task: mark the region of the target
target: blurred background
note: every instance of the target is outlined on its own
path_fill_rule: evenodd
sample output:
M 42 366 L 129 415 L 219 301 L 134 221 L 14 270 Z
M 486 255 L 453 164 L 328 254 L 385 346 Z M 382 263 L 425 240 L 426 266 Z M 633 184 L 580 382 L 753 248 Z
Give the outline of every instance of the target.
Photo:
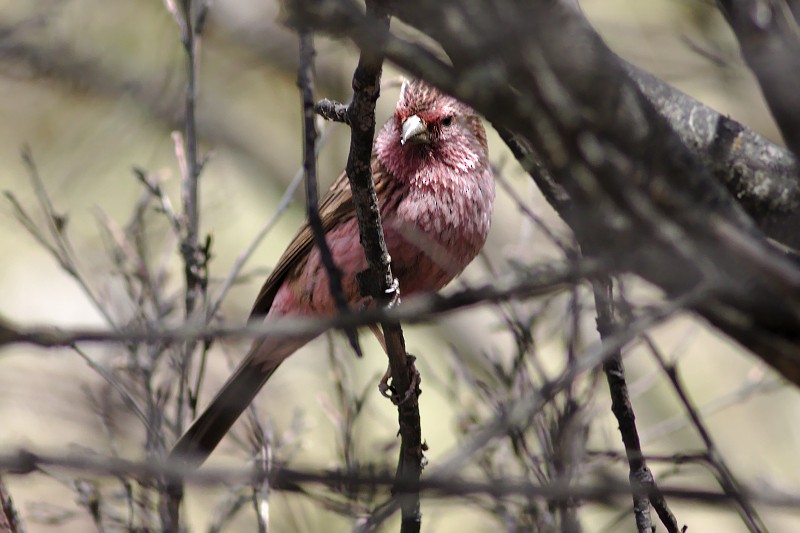
M 170 132 L 182 127 L 185 61 L 175 22 L 159 0 L 0 0 L 0 190 L 9 191 L 39 222 L 43 220 L 21 151 L 28 146 L 56 211 L 62 214 L 82 272 L 107 311 L 121 319 L 133 312 L 107 250 L 107 228 L 126 226 L 143 191 L 132 170 L 135 166 L 159 177 L 174 205 L 180 206 L 180 173 Z M 201 231 L 212 235 L 211 294 L 272 214 L 301 163 L 301 109 L 296 84 L 297 38 L 277 21 L 278 3 L 249 0 L 217 0 L 212 5 L 201 47 L 197 114 L 202 151 L 210 156 L 201 179 Z M 769 369 L 688 315 L 656 328 L 654 335 L 665 355 L 678 358 L 681 375 L 731 468 L 750 488 L 764 486 L 800 494 L 799 428 L 800 398 L 796 390 L 779 383 Z M 781 141 L 753 80 L 740 61 L 733 38 L 711 2 L 696 0 L 583 0 L 581 4 L 592 22 L 616 53 L 777 142 Z M 331 379 L 335 365 L 348 386 L 367 399 L 353 436 L 360 463 L 393 464 L 396 459 L 396 409 L 373 390 L 387 362 L 376 341 L 362 334 L 367 356 L 358 361 L 336 335 L 314 342 L 282 367 L 259 397 L 262 412 L 292 466 L 321 469 L 340 465 L 340 423 Z M 10 346 L 0 351 L 0 454 L 23 449 L 54 453 L 95 451 L 106 456 L 113 445 L 124 458 L 141 459 L 142 430 L 121 402 L 111 423 L 99 416 L 94 400 L 106 382 L 72 351 Z M 422 422 L 431 464 L 453 451 L 468 419 L 492 414 L 479 388 L 454 386 L 461 365 L 492 387 L 487 361 L 511 357 L 514 342 L 495 310 L 486 308 L 451 315 L 434 324 L 405 328 L 409 352 L 417 355 L 423 379 Z M 7 198 L 0 200 L 0 315 L 16 322 L 64 327 L 106 326 L 105 318 L 81 288 L 20 225 Z M 703 448 L 677 399 L 650 354 L 633 346 L 625 358 L 645 453 L 668 456 Z M 545 263 L 560 256 L 544 233 L 521 214 L 511 196 L 499 187 L 493 227 L 484 257 L 475 261 L 458 283 L 478 285 L 521 265 Z M 55 472 L 4 477 L 30 531 L 83 531 L 93 526 L 86 512 L 80 509 L 69 477 Z M 244 268 L 245 278 L 226 296 L 221 311 L 226 324 L 243 324 L 259 286 L 305 216 L 301 191 Z M 520 305 L 534 318 L 538 358 L 547 370 L 563 368 L 568 337 L 582 349 L 597 344 L 590 290 L 577 294 L 586 309 L 572 334 L 565 332 L 566 303 Z M 317 37 L 316 95 L 347 102 L 358 51 L 351 43 Z M 275 492 L 269 501 L 273 531 L 349 531 L 352 521 L 318 509 L 313 500 Z M 498 517 L 464 500 L 423 499 L 424 531 L 496 531 Z M 492 160 L 515 193 L 559 235 L 569 236 L 496 135 L 490 131 Z M 746 531 L 734 510 L 674 501 L 671 508 L 690 531 Z M 597 450 L 623 450 L 602 382 L 587 413 L 592 418 L 587 447 Z M 325 188 L 343 169 L 350 135 L 345 127 L 319 123 L 330 132 L 320 153 L 320 180 Z M 168 290 L 181 291 L 180 259 L 166 223 L 156 215 L 146 229 L 155 255 L 169 264 Z M 587 506 L 580 515 L 586 531 L 634 531 L 626 498 L 617 507 Z M 202 403 L 208 400 L 246 349 L 245 342 L 220 342 L 212 353 Z M 190 490 L 186 500 L 190 526 L 204 531 L 225 488 Z M 660 483 L 715 489 L 713 477 L 702 468 L 665 468 L 651 464 Z M 387 65 L 377 114 L 381 124 L 392 114 L 402 73 Z M 800 514 L 766 507 L 759 510 L 772 531 L 800 531 Z M 228 438 L 211 463 L 242 465 L 242 447 Z M 86 353 L 109 366 L 119 357 L 119 348 L 90 346 Z M 254 527 L 252 513 L 241 512 L 230 529 Z M 625 479 L 628 469 L 620 461 L 616 474 Z M 641 287 L 645 298 L 658 296 Z

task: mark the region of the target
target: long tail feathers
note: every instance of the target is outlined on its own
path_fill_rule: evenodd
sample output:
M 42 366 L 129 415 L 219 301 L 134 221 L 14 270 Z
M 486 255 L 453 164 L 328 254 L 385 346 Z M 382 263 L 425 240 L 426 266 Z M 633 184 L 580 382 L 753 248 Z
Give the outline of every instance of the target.
M 190 466 L 198 466 L 203 463 L 251 402 L 275 369 L 260 373 L 257 369 L 241 366 L 200 416 L 194 421 L 189 429 L 185 432 L 174 446 L 170 454 L 169 459 L 179 458 Z
M 189 467 L 199 467 L 208 457 L 255 397 L 283 360 L 309 340 L 285 340 L 276 342 L 262 341 L 255 346 L 203 412 L 180 438 L 171 451 L 168 460 L 179 460 Z

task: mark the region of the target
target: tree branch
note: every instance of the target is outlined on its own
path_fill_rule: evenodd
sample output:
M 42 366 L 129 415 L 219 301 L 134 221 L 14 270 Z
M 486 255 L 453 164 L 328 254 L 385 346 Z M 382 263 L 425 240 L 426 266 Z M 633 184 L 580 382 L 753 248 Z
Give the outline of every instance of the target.
M 514 299 L 522 299 L 551 294 L 565 290 L 582 280 L 606 272 L 602 264 L 593 260 L 583 260 L 576 263 L 557 263 L 541 266 L 516 275 L 496 279 L 482 286 L 464 289 L 445 295 L 434 293 L 417 295 L 392 308 L 372 308 L 326 318 L 293 317 L 262 323 L 256 323 L 233 327 L 206 326 L 189 324 L 173 329 L 146 329 L 111 330 L 106 329 L 64 330 L 53 327 L 21 327 L 0 316 L 0 347 L 14 343 L 24 343 L 44 347 L 65 347 L 81 342 L 148 342 L 152 343 L 181 342 L 191 339 L 243 337 L 256 337 L 262 335 L 308 336 L 320 334 L 332 328 L 360 327 L 382 322 L 422 323 L 442 314 L 488 302 L 499 302 Z
M 768 530 L 752 503 L 743 493 L 740 484 L 726 463 L 695 407 L 682 384 L 676 366 L 668 362 L 649 337 L 645 336 L 645 342 L 667 376 L 697 431 L 706 447 L 710 464 L 722 489 L 737 505 L 738 511 L 749 530 L 753 533 L 760 533 Z
M 478 1 L 456 30 L 448 21 L 459 7 L 452 2 L 442 2 L 401 12 L 407 22 L 440 42 L 454 62 L 454 69 L 428 56 L 412 62 L 412 56 L 387 35 L 382 36 L 389 58 L 479 109 L 496 125 L 514 132 L 534 147 L 532 156 L 540 160 L 558 185 L 567 193 L 574 217 L 565 217 L 581 243 L 598 243 L 605 256 L 615 257 L 619 271 L 633 271 L 671 294 L 679 294 L 703 280 L 716 286 L 715 295 L 693 308 L 794 382 L 800 384 L 800 359 L 796 332 L 800 330 L 800 271 L 767 244 L 750 219 L 712 177 L 632 81 L 598 36 L 574 13 L 549 4 L 504 2 L 504 9 Z M 352 36 L 360 46 L 372 46 L 364 37 L 376 35 L 359 26 Z M 486 67 L 488 59 L 501 60 L 504 68 Z M 505 28 L 504 37 L 498 41 L 496 28 Z
M 179 7 L 174 0 L 163 0 L 179 28 L 186 59 L 186 82 L 184 104 L 184 135 L 173 134 L 176 154 L 182 174 L 182 199 L 183 209 L 181 239 L 181 252 L 184 264 L 185 292 L 184 304 L 186 321 L 192 321 L 199 300 L 205 298 L 208 280 L 208 264 L 211 241 L 209 236 L 203 246 L 199 241 L 199 182 L 202 166 L 199 156 L 199 144 L 196 118 L 198 53 L 200 39 L 209 4 L 204 1 L 181 0 Z M 191 341 L 185 345 L 178 364 L 179 381 L 176 402 L 175 422 L 177 431 L 182 432 L 187 411 L 192 417 L 196 412 L 197 398 L 204 375 L 205 361 L 210 343 L 209 339 L 204 345 L 203 353 L 194 388 L 188 385 L 196 343 Z M 182 484 L 172 483 L 164 492 L 164 500 L 162 506 L 162 521 L 164 530 L 177 533 L 180 529 L 180 506 L 183 494 Z
M 14 504 L 6 486 L 1 477 L 0 479 L 0 533 L 24 533 L 25 530 L 23 526 Z
M 380 208 L 371 175 L 372 149 L 375 130 L 375 103 L 379 95 L 383 53 L 379 46 L 373 49 L 362 49 L 358 64 L 353 76 L 353 99 L 347 110 L 347 121 L 351 127 L 351 140 L 346 172 L 351 185 L 361 239 L 369 268 L 360 279 L 363 294 L 370 297 L 383 306 L 392 306 L 399 297 L 399 287 L 392 273 L 380 218 Z M 418 401 L 419 389 L 413 359 L 407 355 L 400 322 L 382 321 L 381 325 L 383 330 L 393 385 L 400 400 L 397 406 L 400 431 L 401 445 L 396 476 L 398 480 L 419 480 L 423 466 L 423 448 Z M 421 522 L 419 507 L 419 494 L 399 494 L 402 512 L 401 532 L 419 532 Z M 387 9 L 380 0 L 366 0 L 366 16 L 373 20 L 377 27 L 388 31 L 390 17 Z
M 739 42 L 744 59 L 751 71 L 755 74 L 767 103 L 788 147 L 796 156 L 800 156 L 800 92 L 797 87 L 800 80 L 800 28 L 785 0 L 718 0 L 718 4 Z
M 327 120 L 343 123 L 350 125 L 350 118 L 348 112 L 348 107 L 345 105 L 325 98 L 319 101 L 315 106 L 314 111 Z
M 609 387 L 612 403 L 612 410 L 618 422 L 630 470 L 629 479 L 633 493 L 635 517 L 639 533 L 649 533 L 654 529 L 651 523 L 649 509 L 651 503 L 669 533 L 676 533 L 680 531 L 676 518 L 672 513 L 649 468 L 641 448 L 632 405 L 630 401 L 622 358 L 621 350 L 614 350 L 602 365 Z M 604 341 L 614 334 L 617 328 L 612 289 L 612 282 L 609 277 L 593 281 L 594 298 L 597 311 L 597 329 Z
M 282 468 L 273 468 L 267 473 L 258 467 L 245 469 L 210 467 L 200 470 L 188 468 L 180 463 L 165 463 L 157 461 L 130 461 L 113 457 L 40 454 L 22 450 L 14 453 L 0 455 L 0 471 L 23 475 L 54 467 L 105 476 L 130 476 L 142 482 L 161 479 L 182 479 L 204 485 L 216 485 L 222 483 L 244 483 L 251 485 L 263 483 L 266 477 L 272 489 L 293 492 L 299 491 L 302 485 L 347 486 L 373 491 L 378 487 L 392 487 L 400 493 L 414 493 L 422 491 L 432 495 L 453 496 L 488 495 L 494 497 L 521 495 L 546 498 L 553 501 L 576 499 L 606 503 L 615 496 L 630 495 L 630 487 L 627 483 L 610 478 L 602 479 L 597 483 L 581 485 L 558 482 L 538 484 L 526 479 L 497 478 L 481 482 L 454 476 L 428 476 L 419 480 L 398 480 L 392 475 L 366 465 L 363 471 L 350 472 L 337 470 L 311 471 Z M 675 487 L 661 489 L 665 496 L 712 505 L 729 505 L 732 499 L 727 495 L 712 491 Z M 776 507 L 795 508 L 800 506 L 800 496 L 760 488 L 745 489 L 744 494 L 753 501 Z
M 796 159 L 789 151 L 771 142 L 745 126 L 721 114 L 641 69 L 622 61 L 628 74 L 665 119 L 687 147 L 742 206 L 768 236 L 790 247 L 800 250 L 800 233 L 794 230 L 800 223 L 800 168 Z
M 300 58 L 297 83 L 301 93 L 303 110 L 304 152 L 303 166 L 305 174 L 307 215 L 316 246 L 319 250 L 321 259 L 328 276 L 329 289 L 338 310 L 345 315 L 350 311 L 342 287 L 342 272 L 336 265 L 326 239 L 318 203 L 318 183 L 316 167 L 316 142 L 317 136 L 314 97 L 313 68 L 314 47 L 312 32 L 303 29 L 299 33 L 300 45 Z M 355 330 L 349 328 L 346 333 L 351 346 L 359 358 L 362 353 Z

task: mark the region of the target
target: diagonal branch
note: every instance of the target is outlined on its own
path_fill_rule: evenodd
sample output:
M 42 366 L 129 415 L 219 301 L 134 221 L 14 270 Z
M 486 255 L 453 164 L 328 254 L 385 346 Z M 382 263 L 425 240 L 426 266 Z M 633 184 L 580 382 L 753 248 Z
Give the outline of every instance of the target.
M 739 512 L 744 522 L 752 533 L 759 533 L 769 531 L 752 503 L 743 492 L 740 484 L 722 456 L 720 452 L 683 385 L 675 365 L 666 360 L 649 336 L 645 335 L 643 338 L 650 351 L 657 360 L 678 395 L 694 426 L 707 448 L 709 461 L 717 479 L 725 494 L 729 496 L 736 504 Z
M 24 533 L 25 530 L 7 487 L 0 477 L 0 532 L 7 533 Z
M 461 17 L 458 29 L 448 22 L 459 7 L 455 2 L 442 2 L 400 12 L 408 23 L 440 42 L 452 59 L 454 68 L 427 56 L 414 57 L 384 34 L 383 41 L 389 58 L 479 109 L 496 125 L 517 133 L 531 149 L 524 159 L 537 158 L 566 194 L 574 216 L 565 218 L 581 243 L 597 243 L 605 256 L 615 258 L 617 269 L 636 273 L 671 294 L 681 294 L 703 280 L 716 286 L 712 297 L 695 305 L 694 310 L 744 345 L 795 383 L 800 383 L 800 354 L 796 333 L 800 328 L 800 271 L 767 243 L 749 218 L 690 151 L 636 85 L 593 30 L 577 15 L 548 3 L 476 2 L 473 10 Z M 360 46 L 372 46 L 364 37 L 376 35 L 359 26 L 353 37 Z M 498 39 L 496 28 L 505 28 L 504 38 Z
M 800 92 L 797 87 L 800 80 L 800 28 L 785 0 L 718 0 L 718 4 L 739 42 L 744 59 L 751 71 L 755 74 L 767 103 L 788 147 L 796 155 L 800 155 Z
M 649 509 L 651 503 L 669 533 L 678 533 L 680 530 L 676 519 L 670 510 L 663 495 L 660 491 L 648 466 L 641 448 L 632 405 L 630 401 L 622 358 L 621 350 L 617 349 L 612 352 L 603 364 L 603 370 L 606 375 L 612 400 L 612 410 L 618 422 L 630 470 L 629 478 L 633 494 L 634 510 L 638 532 L 648 533 L 654 529 L 651 523 Z M 603 341 L 607 341 L 617 327 L 612 290 L 612 281 L 608 277 L 593 281 L 593 287 L 597 316 L 597 328 Z
M 767 236 L 795 249 L 800 249 L 800 234 L 794 230 L 800 223 L 800 167 L 796 159 L 789 151 L 769 141 L 754 131 L 707 106 L 639 68 L 621 60 L 626 72 L 669 124 L 685 145 L 742 206 Z

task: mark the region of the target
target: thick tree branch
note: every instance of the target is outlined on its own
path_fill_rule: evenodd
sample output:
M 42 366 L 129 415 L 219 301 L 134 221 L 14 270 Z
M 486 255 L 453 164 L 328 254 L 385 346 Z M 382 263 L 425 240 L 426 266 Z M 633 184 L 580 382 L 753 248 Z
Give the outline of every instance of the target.
M 538 3 L 525 4 L 476 2 L 474 10 L 460 19 L 458 31 L 448 22 L 460 7 L 450 1 L 402 12 L 407 22 L 440 41 L 456 66 L 453 70 L 429 60 L 414 63 L 387 44 L 387 56 L 473 105 L 497 125 L 508 128 L 528 141 L 556 183 L 568 193 L 575 217 L 566 218 L 581 243 L 598 243 L 603 253 L 616 258 L 619 270 L 635 272 L 671 294 L 679 294 L 700 283 L 712 283 L 715 295 L 693 308 L 769 363 L 790 380 L 800 384 L 800 353 L 797 333 L 800 329 L 800 272 L 765 242 L 749 218 L 720 186 L 633 83 L 596 34 L 574 12 Z M 497 40 L 497 27 L 506 28 L 503 39 Z M 504 69 L 488 62 L 502 58 Z
M 623 61 L 626 71 L 687 147 L 744 208 L 766 235 L 792 248 L 800 249 L 800 233 L 794 229 L 800 226 L 800 167 L 792 154 L 739 123 L 721 114 L 641 69 Z
M 800 82 L 800 28 L 785 0 L 718 0 L 718 4 L 739 41 L 742 54 L 748 66 L 755 75 L 772 114 L 780 129 L 786 143 L 796 156 L 800 156 L 800 92 L 797 87 Z

